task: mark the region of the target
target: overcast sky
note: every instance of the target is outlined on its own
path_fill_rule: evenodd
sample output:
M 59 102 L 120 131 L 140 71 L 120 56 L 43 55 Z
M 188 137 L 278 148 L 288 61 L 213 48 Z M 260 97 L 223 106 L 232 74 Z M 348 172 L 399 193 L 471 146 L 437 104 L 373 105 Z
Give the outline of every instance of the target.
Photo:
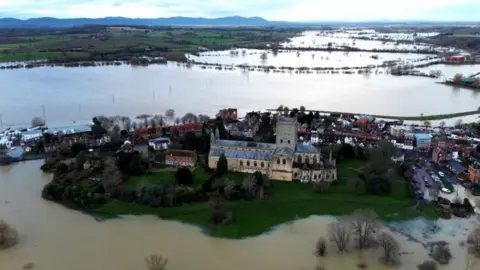
M 75 17 L 90 17 L 94 18 L 112 16 L 152 18 L 178 16 L 195 17 L 206 17 L 210 18 L 236 15 L 245 16 L 260 16 L 269 20 L 306 21 L 314 20 L 319 21 L 341 20 L 347 21 L 384 20 L 430 20 L 453 21 L 480 21 L 480 0 L 0 0 L 0 17 L 13 17 L 17 18 L 46 17 L 70 18 Z

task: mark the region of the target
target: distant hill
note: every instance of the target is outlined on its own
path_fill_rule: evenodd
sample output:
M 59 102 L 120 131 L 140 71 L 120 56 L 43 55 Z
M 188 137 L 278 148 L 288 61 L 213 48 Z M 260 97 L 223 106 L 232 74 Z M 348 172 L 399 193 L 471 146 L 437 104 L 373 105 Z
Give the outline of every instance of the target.
M 156 18 L 152 19 L 138 18 L 114 17 L 96 18 L 81 18 L 61 19 L 49 17 L 38 18 L 34 18 L 23 20 L 12 18 L 0 18 L 0 28 L 52 28 L 71 27 L 87 25 L 124 25 L 139 26 L 143 25 L 152 26 L 228 26 L 261 26 L 288 25 L 288 22 L 278 22 L 265 20 L 264 18 L 258 17 L 252 17 L 230 16 L 231 17 L 226 17 L 210 19 L 206 18 L 182 17 Z

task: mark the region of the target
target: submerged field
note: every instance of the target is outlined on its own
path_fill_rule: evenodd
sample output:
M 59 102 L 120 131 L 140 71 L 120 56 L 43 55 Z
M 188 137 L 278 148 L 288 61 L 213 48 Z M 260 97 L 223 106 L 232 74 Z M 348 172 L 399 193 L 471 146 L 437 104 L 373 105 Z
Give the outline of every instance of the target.
M 233 215 L 233 222 L 226 226 L 215 226 L 208 221 L 211 210 L 209 203 L 198 203 L 169 208 L 154 208 L 137 204 L 112 201 L 93 211 L 94 215 L 109 217 L 126 214 L 141 215 L 156 215 L 161 218 L 176 220 L 200 226 L 213 236 L 229 238 L 240 238 L 258 235 L 270 230 L 276 225 L 312 215 L 347 215 L 359 208 L 373 208 L 384 221 L 393 221 L 406 220 L 419 215 L 413 209 L 412 199 L 408 195 L 408 190 L 404 182 L 394 186 L 395 191 L 389 196 L 358 195 L 348 186 L 347 180 L 357 175 L 356 170 L 361 168 L 366 164 L 362 161 L 353 160 L 340 164 L 338 170 L 338 183 L 332 186 L 326 191 L 322 193 L 315 193 L 311 185 L 294 182 L 272 181 L 268 199 L 251 201 L 233 201 L 228 203 Z M 153 179 L 163 178 L 168 179 L 169 175 L 162 172 L 156 176 L 130 179 L 127 185 L 133 186 L 139 183 L 149 182 Z M 433 208 L 427 207 L 424 213 L 425 217 L 436 217 Z M 196 180 L 205 179 L 207 175 L 200 175 Z

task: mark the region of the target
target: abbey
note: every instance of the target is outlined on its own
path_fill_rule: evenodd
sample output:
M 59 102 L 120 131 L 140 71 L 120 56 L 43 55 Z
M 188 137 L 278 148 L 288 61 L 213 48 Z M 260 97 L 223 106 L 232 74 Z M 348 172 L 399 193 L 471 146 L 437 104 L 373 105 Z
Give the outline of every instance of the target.
M 299 125 L 296 118 L 278 116 L 276 126 L 276 143 L 261 143 L 241 141 L 223 140 L 218 139 L 218 135 L 211 134 L 211 143 L 208 161 L 210 168 L 216 168 L 219 157 L 223 155 L 227 158 L 229 170 L 238 172 L 253 173 L 257 171 L 267 175 L 272 179 L 277 180 L 291 181 L 297 179 L 305 183 L 326 181 L 331 182 L 337 179 L 336 161 L 332 158 L 331 150 L 328 158 L 323 158 L 317 148 L 312 145 L 298 142 L 298 129 Z

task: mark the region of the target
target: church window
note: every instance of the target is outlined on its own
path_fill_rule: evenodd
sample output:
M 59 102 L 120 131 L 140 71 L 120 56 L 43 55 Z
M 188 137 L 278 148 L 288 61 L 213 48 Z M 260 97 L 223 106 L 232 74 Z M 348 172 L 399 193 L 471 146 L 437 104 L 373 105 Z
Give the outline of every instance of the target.
M 257 166 L 257 162 L 255 160 L 254 165 L 256 168 Z
M 247 161 L 247 166 L 250 166 L 250 161 Z
M 283 159 L 282 160 L 283 165 L 287 164 L 286 163 L 286 159 L 285 158 Z

